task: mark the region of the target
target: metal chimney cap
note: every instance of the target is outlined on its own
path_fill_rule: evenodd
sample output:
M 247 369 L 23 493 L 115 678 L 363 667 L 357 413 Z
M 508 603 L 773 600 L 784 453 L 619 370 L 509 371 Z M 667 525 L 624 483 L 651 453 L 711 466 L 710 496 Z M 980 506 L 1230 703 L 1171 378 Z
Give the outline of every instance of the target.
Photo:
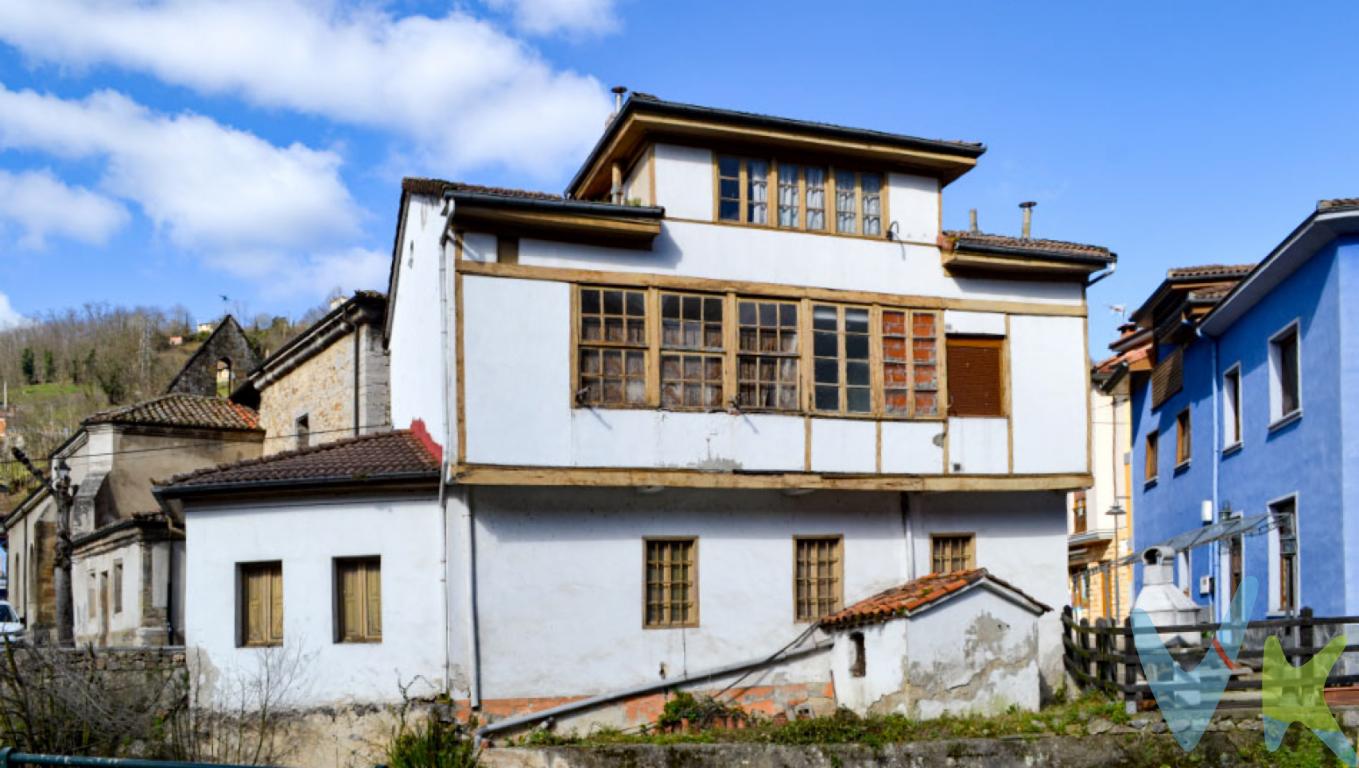
M 622 95 L 628 92 L 628 87 L 620 85 L 616 85 L 611 88 L 611 92 L 617 95 Z
M 1031 209 L 1037 205 L 1037 201 L 1025 201 L 1018 204 L 1021 209 Z

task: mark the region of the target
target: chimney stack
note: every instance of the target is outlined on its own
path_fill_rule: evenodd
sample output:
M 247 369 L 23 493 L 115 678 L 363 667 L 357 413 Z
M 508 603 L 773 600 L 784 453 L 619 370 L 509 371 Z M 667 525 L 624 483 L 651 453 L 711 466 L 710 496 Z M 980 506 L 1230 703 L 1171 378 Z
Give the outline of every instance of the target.
M 978 213 L 976 207 L 969 210 L 970 232 L 974 234 L 979 233 L 978 218 Z
M 1022 239 L 1031 239 L 1032 209 L 1038 204 L 1034 201 L 1020 202 L 1019 207 L 1023 210 Z

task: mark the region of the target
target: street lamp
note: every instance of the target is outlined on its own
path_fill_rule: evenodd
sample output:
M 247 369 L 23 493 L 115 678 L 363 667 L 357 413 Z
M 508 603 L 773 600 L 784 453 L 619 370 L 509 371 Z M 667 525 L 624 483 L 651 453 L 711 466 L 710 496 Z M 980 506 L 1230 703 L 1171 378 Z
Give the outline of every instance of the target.
M 57 537 L 55 552 L 56 567 L 54 573 L 54 580 L 57 626 L 57 643 L 63 647 L 74 646 L 73 628 L 74 620 L 72 578 L 72 555 L 71 512 L 74 500 L 71 491 L 71 470 L 64 457 L 59 457 L 53 468 L 55 479 L 53 486 L 55 500 L 58 506 Z

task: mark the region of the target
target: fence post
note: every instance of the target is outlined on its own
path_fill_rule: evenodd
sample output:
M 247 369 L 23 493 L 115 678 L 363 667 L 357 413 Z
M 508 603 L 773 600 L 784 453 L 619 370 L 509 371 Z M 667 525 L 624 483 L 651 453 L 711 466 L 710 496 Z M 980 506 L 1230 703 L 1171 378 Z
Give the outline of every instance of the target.
M 1300 612 L 1299 625 L 1299 648 L 1310 655 L 1315 646 L 1314 641 L 1313 610 L 1309 607 L 1303 607 Z M 1298 661 L 1303 661 L 1300 656 Z
M 1106 626 L 1106 621 L 1103 617 L 1096 619 L 1095 627 L 1096 676 L 1100 689 L 1104 688 L 1103 684 L 1106 680 L 1108 668 L 1107 660 L 1102 658 L 1108 651 L 1107 637 L 1104 633 Z
M 1138 669 L 1140 668 L 1140 662 L 1136 661 L 1136 655 L 1131 616 L 1124 619 L 1124 629 L 1122 646 L 1124 683 L 1129 687 L 1137 684 Z M 1135 694 L 1126 690 L 1123 695 L 1125 702 L 1125 710 L 1130 714 L 1139 709 L 1142 697 L 1140 692 Z
M 1089 623 L 1088 618 L 1083 617 L 1080 622 L 1079 631 L 1079 644 L 1082 652 L 1080 662 L 1082 672 L 1089 678 L 1092 678 L 1091 660 L 1089 637 Z

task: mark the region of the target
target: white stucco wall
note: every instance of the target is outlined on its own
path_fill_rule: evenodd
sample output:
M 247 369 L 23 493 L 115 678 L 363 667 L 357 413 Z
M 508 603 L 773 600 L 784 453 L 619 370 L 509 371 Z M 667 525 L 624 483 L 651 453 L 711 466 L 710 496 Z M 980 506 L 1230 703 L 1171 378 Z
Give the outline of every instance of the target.
M 1087 461 L 1088 432 L 1088 357 L 1085 339 L 1085 318 L 1070 318 L 1014 315 L 1010 320 L 1009 350 L 1014 464 L 1015 473 L 1084 472 L 1090 470 Z
M 930 570 L 930 534 L 975 533 L 975 563 L 1055 610 L 1040 618 L 1040 668 L 1049 685 L 1055 688 L 1062 678 L 1060 621 L 1057 612 L 1068 600 L 1066 561 L 1066 521 L 1065 494 L 1060 492 L 1037 491 L 1006 493 L 939 493 L 911 495 L 909 517 L 917 568 L 916 577 Z
M 405 428 L 415 419 L 423 419 L 431 435 L 442 445 L 448 445 L 447 436 L 453 426 L 445 421 L 443 378 L 440 361 L 444 352 L 441 343 L 440 258 L 451 258 L 451 245 L 446 248 L 440 244 L 446 218 L 441 213 L 442 201 L 432 197 L 411 196 L 404 212 L 402 242 L 398 243 L 399 277 L 394 296 L 389 297 L 393 305 L 389 344 L 391 359 L 391 407 L 392 425 Z M 454 335 L 452 272 L 450 260 L 446 267 L 449 355 L 451 361 Z
M 662 668 L 669 677 L 769 655 L 808 628 L 793 621 L 793 535 L 843 535 L 845 601 L 855 601 L 901 582 L 907 570 L 898 495 L 815 493 L 793 498 L 777 492 L 666 490 L 652 495 L 630 490 L 476 488 L 474 494 L 483 699 L 585 695 L 659 680 Z M 697 536 L 700 626 L 692 629 L 643 629 L 643 538 L 649 536 Z M 829 678 L 824 654 L 777 671 L 762 684 L 824 682 Z
M 930 296 L 1079 305 L 1082 299 L 1080 283 L 966 278 L 948 276 L 942 268 L 938 246 L 876 239 L 814 235 L 791 231 L 667 219 L 651 250 L 629 250 L 523 238 L 520 244 L 520 264 L 624 272 L 671 274 L 715 279 L 746 280 L 844 290 L 856 290 Z M 711 199 L 707 199 L 707 218 L 711 218 Z M 667 206 L 667 217 L 677 215 Z
M 935 241 L 939 234 L 940 200 L 938 179 L 897 173 L 890 173 L 887 178 L 888 184 L 888 204 L 889 226 L 893 221 L 898 225 L 897 233 L 900 239 L 907 241 L 930 243 Z
M 921 718 L 934 718 L 944 714 L 998 714 L 1013 706 L 1037 711 L 1041 698 L 1038 668 L 1034 663 L 1038 646 L 1038 619 L 1031 611 L 980 585 L 966 592 L 911 617 L 836 632 L 831 657 L 837 702 L 861 715 L 894 713 Z M 849 670 L 854 659 L 853 631 L 864 633 L 865 676 L 853 677 Z
M 713 216 L 713 161 L 712 152 L 706 149 L 666 144 L 655 145 L 656 204 L 665 208 L 668 217 L 710 220 Z
M 354 701 L 387 702 L 400 701 L 398 684 L 426 678 L 411 690 L 424 694 L 441 687 L 444 677 L 444 613 L 441 583 L 442 514 L 433 495 L 426 498 L 354 498 L 330 502 L 321 500 L 197 508 L 190 506 L 186 515 L 189 601 L 186 618 L 186 643 L 194 660 L 205 667 L 209 690 L 221 691 L 235 677 L 255 674 L 263 655 L 280 651 L 236 647 L 236 564 L 277 560 L 282 562 L 284 610 L 284 653 L 300 656 L 299 681 L 292 702 L 308 706 Z M 334 557 L 375 556 L 381 557 L 383 637 L 381 643 L 349 644 L 333 642 Z
M 468 275 L 463 277 L 466 370 L 464 374 L 468 462 L 481 464 L 577 467 L 715 468 L 760 471 L 801 471 L 805 468 L 807 431 L 802 415 L 671 412 L 651 409 L 574 408 L 570 376 L 571 284 L 561 282 Z M 1011 325 L 1024 333 L 1012 346 L 1012 410 L 1016 424 L 1024 424 L 1027 443 L 1015 442 L 1015 472 L 1053 473 L 1086 471 L 1084 411 L 1059 399 L 1066 390 L 1078 391 L 1083 403 L 1082 352 L 1046 343 L 1045 332 L 1082 336 L 1082 318 L 1035 318 L 1052 324 L 1028 324 L 1015 315 Z M 811 430 L 812 471 L 830 473 L 871 473 L 877 471 L 877 427 L 873 421 L 814 417 Z M 1009 472 L 1009 439 L 1006 419 L 949 419 L 949 473 L 1002 474 Z M 882 422 L 882 472 L 936 474 L 944 470 L 940 422 Z M 1057 381 L 1065 369 L 1075 377 L 1075 382 Z M 978 327 L 991 327 L 983 312 Z

